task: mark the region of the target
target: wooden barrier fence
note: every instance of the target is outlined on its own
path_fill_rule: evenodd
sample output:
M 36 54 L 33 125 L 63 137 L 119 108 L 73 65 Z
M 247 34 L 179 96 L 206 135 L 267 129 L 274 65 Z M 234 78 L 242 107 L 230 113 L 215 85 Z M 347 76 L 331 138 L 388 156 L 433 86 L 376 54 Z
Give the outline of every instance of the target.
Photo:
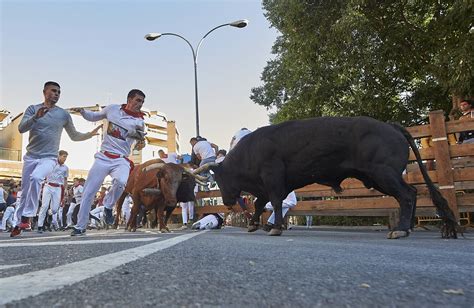
M 474 119 L 465 121 L 451 121 L 445 122 L 443 111 L 434 111 L 429 114 L 430 124 L 406 128 L 415 139 L 430 138 L 432 146 L 420 149 L 421 158 L 425 161 L 435 161 L 435 169 L 428 172 L 433 181 L 447 200 L 457 219 L 461 218 L 470 224 L 468 212 L 474 212 L 474 144 L 448 144 L 448 135 L 470 130 L 474 130 Z M 392 227 L 398 222 L 399 203 L 392 197 L 387 196 L 373 189 L 366 189 L 362 183 L 355 179 L 346 179 L 342 184 L 343 192 L 337 195 L 330 187 L 314 184 L 296 190 L 298 201 L 297 206 L 289 211 L 289 215 L 342 216 L 388 216 Z M 435 219 L 435 209 L 432 203 L 423 178 L 415 159 L 414 153 L 410 150 L 410 162 L 404 175 L 405 180 L 416 187 L 418 191 L 417 208 L 416 215 L 423 218 L 419 221 Z M 226 213 L 230 211 L 224 205 L 209 205 L 195 207 L 195 214 L 200 215 L 207 213 Z M 199 192 L 197 198 L 204 201 L 219 198 L 221 193 L 217 190 L 207 192 Z M 173 214 L 180 214 L 181 210 L 177 208 Z M 240 211 L 239 206 L 234 206 L 235 211 Z M 253 212 L 253 206 L 251 202 L 249 210 Z

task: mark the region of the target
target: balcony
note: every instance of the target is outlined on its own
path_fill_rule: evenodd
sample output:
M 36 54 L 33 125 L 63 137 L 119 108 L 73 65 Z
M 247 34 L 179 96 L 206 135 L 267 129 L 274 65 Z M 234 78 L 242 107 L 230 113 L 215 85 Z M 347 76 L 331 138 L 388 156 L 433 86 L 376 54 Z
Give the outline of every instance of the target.
M 0 160 L 17 161 L 21 161 L 21 150 L 16 150 L 8 148 L 1 148 L 0 146 Z

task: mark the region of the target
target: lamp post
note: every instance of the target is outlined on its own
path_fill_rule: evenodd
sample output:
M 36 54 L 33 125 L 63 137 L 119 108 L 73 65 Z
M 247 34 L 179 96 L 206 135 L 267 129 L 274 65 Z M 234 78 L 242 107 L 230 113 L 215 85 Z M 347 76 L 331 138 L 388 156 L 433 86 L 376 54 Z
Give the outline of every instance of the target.
M 244 19 L 242 20 L 238 20 L 230 23 L 226 23 L 215 27 L 209 31 L 202 37 L 197 46 L 195 50 L 191 43 L 187 39 L 180 35 L 175 33 L 149 33 L 145 35 L 145 39 L 149 41 L 153 41 L 163 36 L 174 36 L 180 38 L 186 42 L 191 49 L 193 57 L 194 69 L 195 96 L 196 130 L 196 136 L 200 135 L 199 126 L 199 107 L 198 92 L 197 69 L 197 61 L 200 47 L 203 41 L 210 33 L 219 28 L 226 26 L 230 26 L 238 28 L 243 28 L 247 26 L 248 20 Z

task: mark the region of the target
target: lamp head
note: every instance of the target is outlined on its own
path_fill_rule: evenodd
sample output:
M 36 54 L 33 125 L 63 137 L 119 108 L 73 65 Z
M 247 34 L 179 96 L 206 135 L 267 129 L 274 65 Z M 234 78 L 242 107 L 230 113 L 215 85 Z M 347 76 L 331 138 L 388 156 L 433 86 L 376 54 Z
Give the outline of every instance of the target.
M 239 28 L 243 28 L 247 26 L 249 22 L 248 20 L 244 19 L 243 20 L 239 20 L 229 23 L 229 25 L 235 27 Z
M 145 35 L 145 39 L 149 41 L 152 41 L 157 39 L 163 35 L 160 33 L 149 33 Z

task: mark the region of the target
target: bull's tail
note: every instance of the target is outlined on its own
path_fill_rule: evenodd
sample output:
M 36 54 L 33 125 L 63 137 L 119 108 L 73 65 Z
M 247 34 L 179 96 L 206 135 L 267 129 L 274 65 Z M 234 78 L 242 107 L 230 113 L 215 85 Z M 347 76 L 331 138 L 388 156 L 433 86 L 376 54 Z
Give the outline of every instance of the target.
M 443 197 L 439 191 L 435 186 L 428 174 L 426 168 L 423 163 L 418 149 L 411 134 L 402 126 L 397 123 L 391 123 L 396 129 L 402 133 L 407 140 L 414 153 L 421 172 L 424 179 L 428 187 L 429 192 L 432 200 L 437 209 L 437 214 L 442 218 L 443 222 L 443 226 L 441 229 L 443 239 L 444 238 L 457 238 L 457 234 L 456 227 L 458 225 L 454 214 L 450 208 L 449 208 L 447 200 Z

